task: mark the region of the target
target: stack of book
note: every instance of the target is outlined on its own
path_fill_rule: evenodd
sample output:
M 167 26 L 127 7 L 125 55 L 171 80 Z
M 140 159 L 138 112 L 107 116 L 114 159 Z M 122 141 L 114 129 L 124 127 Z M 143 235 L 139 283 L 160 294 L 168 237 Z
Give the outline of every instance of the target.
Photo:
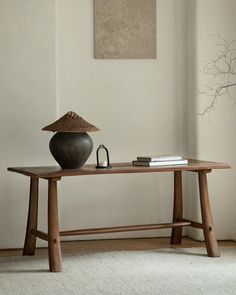
M 156 155 L 158 156 L 153 156 L 137 157 L 137 160 L 135 160 L 132 162 L 133 166 L 144 166 L 148 167 L 161 166 L 165 166 L 182 165 L 186 165 L 188 164 L 188 160 L 187 159 L 183 159 L 181 156 L 171 155 Z

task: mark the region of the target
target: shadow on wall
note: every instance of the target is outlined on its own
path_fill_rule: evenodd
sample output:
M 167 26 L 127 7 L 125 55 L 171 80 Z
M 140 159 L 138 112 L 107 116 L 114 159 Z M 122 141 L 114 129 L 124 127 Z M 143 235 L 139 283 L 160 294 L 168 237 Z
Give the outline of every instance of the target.
M 186 5 L 186 18 L 187 38 L 187 42 L 186 46 L 187 50 L 186 79 L 186 122 L 188 122 L 186 129 L 186 153 L 189 158 L 198 158 L 197 141 L 197 109 L 195 96 L 196 88 L 196 37 L 196 13 L 197 13 L 195 0 L 188 0 Z M 192 220 L 201 221 L 200 204 L 199 194 L 198 187 L 197 176 L 194 172 L 193 174 L 188 174 L 186 178 L 187 185 L 185 188 L 185 204 L 186 208 L 185 212 L 186 218 L 191 217 Z M 187 231 L 187 235 L 195 239 L 203 240 L 203 235 L 201 231 L 188 227 Z

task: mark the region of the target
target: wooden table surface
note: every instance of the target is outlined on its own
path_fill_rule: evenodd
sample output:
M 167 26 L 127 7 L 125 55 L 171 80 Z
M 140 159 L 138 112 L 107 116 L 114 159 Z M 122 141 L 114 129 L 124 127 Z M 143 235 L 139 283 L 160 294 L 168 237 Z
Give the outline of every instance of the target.
M 58 166 L 49 166 L 27 167 L 9 167 L 8 170 L 14 172 L 22 174 L 30 177 L 37 178 L 51 178 L 69 176 L 91 175 L 104 174 L 111 174 L 134 173 L 144 173 L 159 172 L 182 171 L 198 171 L 202 170 L 223 169 L 227 169 L 231 166 L 225 163 L 205 161 L 190 159 L 188 165 L 178 165 L 151 167 L 136 166 L 132 166 L 132 163 L 113 163 L 111 168 L 97 169 L 95 164 L 84 165 L 81 169 L 62 169 Z

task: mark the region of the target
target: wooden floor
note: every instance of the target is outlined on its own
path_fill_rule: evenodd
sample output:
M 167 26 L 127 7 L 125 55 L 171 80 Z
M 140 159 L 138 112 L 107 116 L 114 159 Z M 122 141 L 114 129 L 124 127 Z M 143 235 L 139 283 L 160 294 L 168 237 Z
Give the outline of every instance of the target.
M 81 241 L 72 241 L 62 242 L 62 253 L 75 253 L 94 252 L 111 251 L 134 250 L 147 250 L 165 248 L 181 248 L 202 247 L 206 247 L 204 242 L 195 241 L 189 238 L 183 238 L 182 244 L 178 245 L 170 245 L 170 238 L 138 238 L 136 239 L 121 239 L 103 240 Z M 18 256 L 22 255 L 22 249 L 7 249 L 5 250 L 0 250 L 0 257 L 13 256 Z M 220 247 L 236 247 L 236 242 L 230 241 L 218 241 Z M 47 255 L 48 253 L 47 248 L 41 248 L 36 250 L 36 255 Z

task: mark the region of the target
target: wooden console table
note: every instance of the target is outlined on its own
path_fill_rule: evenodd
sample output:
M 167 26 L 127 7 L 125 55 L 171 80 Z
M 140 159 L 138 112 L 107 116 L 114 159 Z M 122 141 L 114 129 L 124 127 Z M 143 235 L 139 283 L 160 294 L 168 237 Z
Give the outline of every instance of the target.
M 171 240 L 171 244 L 176 244 L 181 243 L 183 226 L 191 226 L 196 228 L 203 229 L 208 256 L 212 257 L 216 257 L 220 256 L 218 245 L 215 236 L 208 192 L 207 179 L 207 174 L 213 169 L 223 169 L 230 168 L 229 164 L 194 160 L 189 160 L 189 164 L 185 166 L 139 167 L 135 167 L 130 163 L 122 163 L 112 164 L 112 169 L 96 169 L 94 165 L 86 165 L 79 169 L 68 169 L 64 170 L 57 166 L 37 167 L 12 167 L 7 170 L 22 174 L 30 177 L 30 191 L 28 217 L 23 255 L 35 255 L 36 237 L 48 241 L 49 269 L 53 272 L 58 272 L 62 271 L 60 236 L 83 235 L 131 231 L 150 230 L 168 228 L 172 228 Z M 172 223 L 133 225 L 113 227 L 84 229 L 64 231 L 59 231 L 58 211 L 57 196 L 57 183 L 62 177 L 71 176 L 95 175 L 106 174 L 149 173 L 155 173 L 157 172 L 173 172 L 174 176 L 174 192 L 173 221 Z M 182 171 L 197 172 L 199 183 L 200 199 L 202 218 L 202 223 L 189 220 L 183 218 L 182 189 Z M 39 178 L 48 180 L 48 234 L 37 229 Z

